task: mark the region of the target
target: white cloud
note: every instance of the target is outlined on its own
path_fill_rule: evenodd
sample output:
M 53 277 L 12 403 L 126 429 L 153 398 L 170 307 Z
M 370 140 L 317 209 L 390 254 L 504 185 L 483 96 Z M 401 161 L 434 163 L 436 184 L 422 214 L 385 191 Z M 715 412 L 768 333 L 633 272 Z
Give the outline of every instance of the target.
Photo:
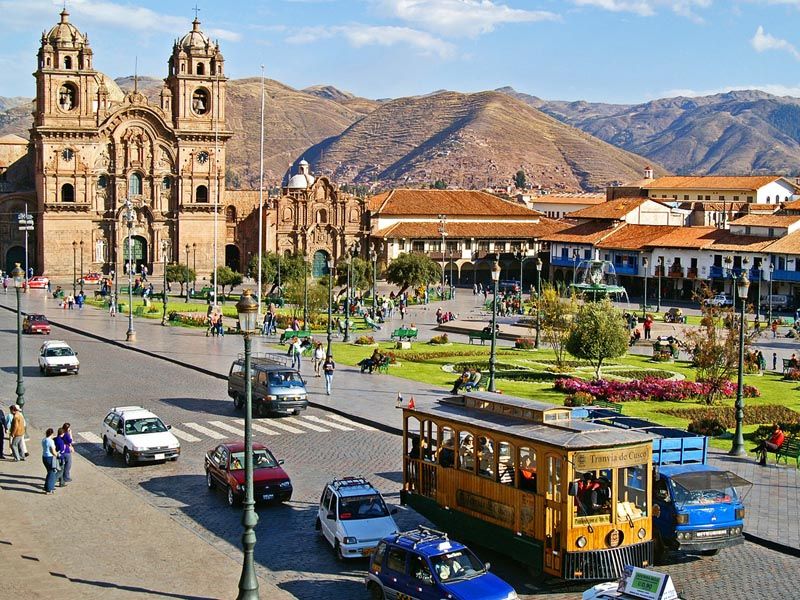
M 434 55 L 444 58 L 451 58 L 455 53 L 455 47 L 451 44 L 424 32 L 404 27 L 382 26 L 373 26 L 361 24 L 354 24 L 347 26 L 330 26 L 306 27 L 300 29 L 286 38 L 288 43 L 303 44 L 314 43 L 322 39 L 328 39 L 337 37 L 345 39 L 351 46 L 358 47 L 376 45 L 389 47 L 400 44 L 409 46 L 426 55 Z
M 591 6 L 614 12 L 630 12 L 642 16 L 654 16 L 660 8 L 670 10 L 676 14 L 698 21 L 703 20 L 695 13 L 695 9 L 704 9 L 711 6 L 713 0 L 572 0 L 577 6 Z
M 499 25 L 510 23 L 553 21 L 561 19 L 557 14 L 546 11 L 516 9 L 490 0 L 372 0 L 382 14 L 411 24 L 425 30 L 452 37 L 475 37 L 481 34 L 492 32 Z
M 787 52 L 793 56 L 796 60 L 800 60 L 800 53 L 795 46 L 786 40 L 778 38 L 764 32 L 763 26 L 759 26 L 754 36 L 751 40 L 751 44 L 756 51 L 760 53 L 772 50 L 777 50 Z

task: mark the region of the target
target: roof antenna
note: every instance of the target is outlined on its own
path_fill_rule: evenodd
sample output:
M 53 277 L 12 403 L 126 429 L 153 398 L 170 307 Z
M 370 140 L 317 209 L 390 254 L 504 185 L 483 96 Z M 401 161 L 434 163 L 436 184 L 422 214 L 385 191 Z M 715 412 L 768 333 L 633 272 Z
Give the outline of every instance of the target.
M 135 58 L 135 64 L 134 83 L 134 93 L 138 93 L 138 54 Z

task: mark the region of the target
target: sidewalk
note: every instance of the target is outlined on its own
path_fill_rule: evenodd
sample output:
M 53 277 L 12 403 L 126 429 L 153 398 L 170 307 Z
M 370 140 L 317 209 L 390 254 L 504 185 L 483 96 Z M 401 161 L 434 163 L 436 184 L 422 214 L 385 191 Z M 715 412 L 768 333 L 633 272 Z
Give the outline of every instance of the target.
M 181 362 L 221 378 L 226 378 L 233 358 L 243 350 L 241 336 L 205 337 L 204 331 L 175 327 L 162 327 L 158 320 L 135 319 L 138 336 L 136 344 L 126 344 L 127 317 L 110 318 L 104 311 L 92 309 L 57 311 L 55 304 L 32 293 L 23 303 L 23 310 L 46 312 L 53 323 L 65 325 L 98 337 L 170 360 Z M 402 413 L 394 407 L 398 391 L 406 401 L 412 395 L 418 398 L 440 396 L 444 389 L 431 385 L 386 375 L 361 374 L 357 367 L 338 366 L 331 396 L 325 396 L 322 380 L 311 373 L 309 360 L 302 362 L 312 404 L 372 423 L 394 433 L 402 429 Z M 775 467 L 773 462 L 766 468 L 757 467 L 754 459 L 732 459 L 723 454 L 712 453 L 711 463 L 730 470 L 754 483 L 754 488 L 746 500 L 748 515 L 745 532 L 762 539 L 800 549 L 800 472 L 794 465 Z M 425 309 L 415 307 L 405 321 L 417 324 L 425 340 L 436 327 L 434 310 L 449 303 L 432 303 Z M 474 303 L 472 296 L 463 295 L 455 301 L 463 318 L 481 318 L 481 307 Z M 274 344 L 277 338 L 257 338 L 252 346 L 254 351 L 270 350 L 267 344 Z M 381 337 L 387 337 L 400 323 L 398 318 L 382 326 Z M 0 305 L 15 307 L 13 296 L 0 296 Z
M 49 495 L 42 493 L 44 473 L 39 442 L 43 433 L 29 426 L 29 458 L 24 462 L 0 461 L 0 482 L 3 517 L 0 521 L 0 564 L 4 566 L 3 597 L 24 599 L 79 598 L 88 600 L 114 598 L 178 598 L 192 600 L 232 598 L 236 593 L 241 565 L 188 530 L 121 484 L 108 477 L 79 454 L 74 455 L 72 473 L 73 482 Z M 260 580 L 261 597 L 273 599 L 292 598 L 279 589 Z

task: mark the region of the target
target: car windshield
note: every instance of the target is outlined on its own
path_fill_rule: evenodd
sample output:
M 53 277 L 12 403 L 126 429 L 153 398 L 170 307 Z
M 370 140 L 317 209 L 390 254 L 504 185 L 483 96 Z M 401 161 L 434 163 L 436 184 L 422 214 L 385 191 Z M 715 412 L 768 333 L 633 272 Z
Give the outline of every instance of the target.
M 167 431 L 167 428 L 159 418 L 155 417 L 151 417 L 147 418 L 125 420 L 125 435 L 133 435 L 149 433 L 158 433 Z
M 470 551 L 466 549 L 460 550 L 432 557 L 431 561 L 434 571 L 441 582 L 450 582 L 461 579 L 468 579 L 479 575 L 486 571 L 484 566 L 478 558 Z
M 273 468 L 277 466 L 277 463 L 273 456 L 267 451 L 262 449 L 257 449 L 253 451 L 253 465 L 255 469 Z M 234 452 L 231 457 L 230 470 L 240 470 L 244 469 L 245 456 L 245 452 Z
M 74 352 L 70 348 L 64 347 L 56 347 L 54 348 L 47 348 L 45 355 L 47 357 L 62 357 L 73 356 Z
M 347 497 L 341 497 L 339 501 L 339 518 L 342 520 L 353 520 L 379 518 L 388 516 L 389 512 L 382 498 L 379 494 L 364 495 Z
M 31 315 L 28 317 L 31 322 L 46 322 L 46 318 L 42 315 Z
M 269 374 L 269 383 L 274 386 L 297 387 L 303 386 L 303 382 L 298 373 L 291 371 L 287 371 L 283 372 L 277 372 Z
M 671 479 L 673 498 L 677 505 L 699 505 L 734 502 L 738 501 L 738 495 L 735 486 L 741 484 L 746 485 L 750 483 L 735 476 L 731 477 L 727 472 L 705 472 L 676 475 Z

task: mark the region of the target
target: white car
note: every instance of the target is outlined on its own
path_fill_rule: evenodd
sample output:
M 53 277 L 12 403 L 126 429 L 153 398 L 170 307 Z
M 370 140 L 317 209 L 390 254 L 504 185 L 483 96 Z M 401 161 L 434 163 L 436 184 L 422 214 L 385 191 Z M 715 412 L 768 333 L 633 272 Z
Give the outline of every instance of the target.
M 79 370 L 79 362 L 77 355 L 68 344 L 62 341 L 51 340 L 43 343 L 40 349 L 38 360 L 40 372 L 46 375 L 57 373 L 73 373 L 78 374 Z
M 729 295 L 722 293 L 724 294 L 718 294 L 712 297 L 705 300 L 705 303 L 708 305 L 720 307 L 733 306 L 733 301 Z
M 138 462 L 148 462 L 168 460 L 176 460 L 180 454 L 180 443 L 158 416 L 143 408 L 137 406 L 113 407 L 103 421 L 102 432 L 103 447 L 110 456 L 117 452 L 122 453 L 125 464 L 130 466 Z
M 398 509 L 389 509 L 379 491 L 363 478 L 350 477 L 335 480 L 327 484 L 321 498 L 316 521 L 316 528 L 320 533 L 333 547 L 339 559 L 370 556 L 382 538 L 399 531 L 396 523 L 391 515 L 396 513 Z

